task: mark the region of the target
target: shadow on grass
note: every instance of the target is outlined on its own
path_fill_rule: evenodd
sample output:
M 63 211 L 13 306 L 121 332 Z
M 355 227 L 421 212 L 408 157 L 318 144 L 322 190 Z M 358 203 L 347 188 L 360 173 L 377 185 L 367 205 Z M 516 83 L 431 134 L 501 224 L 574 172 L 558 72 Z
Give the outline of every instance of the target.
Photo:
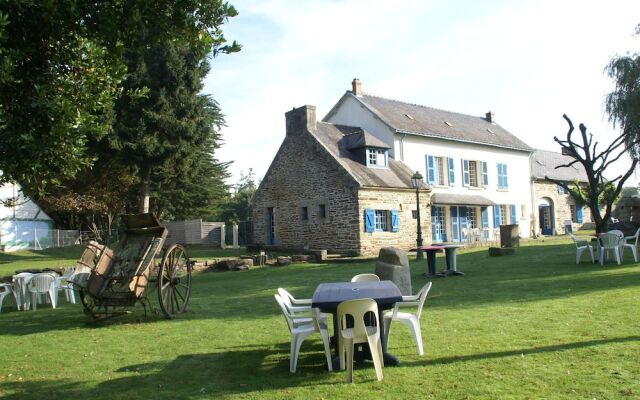
M 318 387 L 327 384 L 327 370 L 323 363 L 324 357 L 320 343 L 313 346 L 313 354 L 302 354 L 298 361 L 298 370 L 296 374 L 289 374 L 289 343 L 282 343 L 275 346 L 246 346 L 254 348 L 241 350 L 218 349 L 221 352 L 202 354 L 183 354 L 172 360 L 128 365 L 113 372 L 117 376 L 93 386 L 86 382 L 75 382 L 67 380 L 49 380 L 0 383 L 0 393 L 4 393 L 3 399 L 67 399 L 71 398 L 104 399 L 150 398 L 157 399 L 179 399 L 199 397 L 208 398 L 222 398 L 231 394 L 261 392 L 286 388 L 310 386 Z M 257 367 L 250 371 L 246 369 L 247 364 Z
M 492 359 L 517 356 L 555 352 L 571 350 L 609 344 L 636 342 L 640 342 L 640 336 L 632 336 L 616 338 L 600 339 L 581 342 L 577 342 L 546 346 L 494 352 L 474 354 L 459 356 L 443 357 L 424 361 L 406 362 L 401 365 L 416 366 L 441 365 L 463 362 Z

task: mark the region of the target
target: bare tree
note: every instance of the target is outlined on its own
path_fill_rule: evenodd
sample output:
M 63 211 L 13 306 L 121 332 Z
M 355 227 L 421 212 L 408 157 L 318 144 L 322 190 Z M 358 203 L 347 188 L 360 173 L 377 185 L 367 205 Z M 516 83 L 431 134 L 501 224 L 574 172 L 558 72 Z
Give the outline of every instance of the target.
M 578 125 L 581 135 L 577 141 L 572 136 L 574 129 L 573 123 L 566 114 L 562 117 L 567 121 L 569 128 L 565 140 L 560 140 L 557 136 L 553 139 L 561 146 L 563 154 L 570 156 L 574 160 L 566 164 L 557 166 L 556 169 L 571 167 L 577 163 L 583 165 L 588 181 L 587 187 L 579 185 L 577 180 L 571 183 L 556 180 L 545 176 L 546 180 L 556 183 L 571 194 L 579 206 L 587 205 L 591 211 L 596 227 L 596 234 L 604 231 L 611 215 L 613 203 L 620 193 L 626 180 L 630 177 L 635 170 L 639 161 L 637 155 L 632 156 L 632 162 L 628 170 L 623 174 L 611 179 L 606 179 L 603 174 L 609 166 L 617 161 L 625 154 L 629 154 L 629 150 L 637 146 L 640 142 L 640 138 L 630 141 L 628 136 L 623 132 L 603 150 L 598 152 L 598 142 L 593 142 L 593 134 L 587 134 L 587 127 L 583 124 Z M 600 214 L 604 207 L 604 215 Z

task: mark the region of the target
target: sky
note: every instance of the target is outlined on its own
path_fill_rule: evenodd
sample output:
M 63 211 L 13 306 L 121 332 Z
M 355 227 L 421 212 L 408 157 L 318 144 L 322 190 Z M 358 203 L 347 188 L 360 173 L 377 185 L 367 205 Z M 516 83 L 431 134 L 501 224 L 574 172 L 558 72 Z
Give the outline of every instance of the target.
M 227 123 L 221 130 L 223 143 L 214 156 L 220 161 L 231 161 L 229 184 L 234 184 L 251 169 L 258 181 L 262 179 L 285 136 L 284 112 L 306 104 L 315 105 L 319 121 L 351 86 L 353 78 L 361 79 L 364 93 L 470 115 L 483 116 L 490 110 L 495 113 L 497 123 L 534 148 L 557 151 L 561 148 L 552 138 L 566 138 L 568 126 L 561 115 L 568 114 L 576 127 L 583 122 L 603 148 L 620 133 L 608 121 L 604 109 L 604 96 L 613 89 L 613 82 L 603 72 L 611 57 L 640 51 L 640 38 L 632 35 L 640 20 L 640 2 L 636 0 L 583 1 L 563 0 L 476 1 L 416 0 L 381 1 L 370 0 L 229 0 L 240 13 L 222 27 L 228 41 L 236 40 L 243 45 L 241 52 L 215 57 L 203 91 L 219 102 Z M 628 168 L 630 162 L 626 157 L 608 173 L 610 179 Z M 633 176 L 626 186 L 637 184 L 639 176 Z

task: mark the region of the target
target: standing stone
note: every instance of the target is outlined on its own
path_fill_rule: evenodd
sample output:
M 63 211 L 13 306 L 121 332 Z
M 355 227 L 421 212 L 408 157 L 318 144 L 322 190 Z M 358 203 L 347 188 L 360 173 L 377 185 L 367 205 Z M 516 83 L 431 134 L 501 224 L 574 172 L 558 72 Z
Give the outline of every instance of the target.
M 391 247 L 386 247 L 380 249 L 378 258 L 376 262 L 375 274 L 379 276 L 381 280 L 391 280 L 397 285 L 403 295 L 413 295 L 412 289 L 409 262 L 406 253 L 402 250 Z

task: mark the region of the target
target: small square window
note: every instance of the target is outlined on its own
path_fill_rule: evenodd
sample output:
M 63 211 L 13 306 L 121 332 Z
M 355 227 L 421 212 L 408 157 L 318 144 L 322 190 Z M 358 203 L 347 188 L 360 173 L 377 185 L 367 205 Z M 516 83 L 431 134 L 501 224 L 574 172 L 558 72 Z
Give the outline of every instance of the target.
M 301 207 L 301 220 L 304 221 L 308 221 L 309 218 L 308 213 L 308 207 Z
M 323 219 L 326 218 L 326 205 L 324 204 L 320 204 L 318 207 L 318 214 L 319 218 Z
M 412 219 L 417 219 L 417 210 L 413 210 L 411 211 L 412 217 Z

